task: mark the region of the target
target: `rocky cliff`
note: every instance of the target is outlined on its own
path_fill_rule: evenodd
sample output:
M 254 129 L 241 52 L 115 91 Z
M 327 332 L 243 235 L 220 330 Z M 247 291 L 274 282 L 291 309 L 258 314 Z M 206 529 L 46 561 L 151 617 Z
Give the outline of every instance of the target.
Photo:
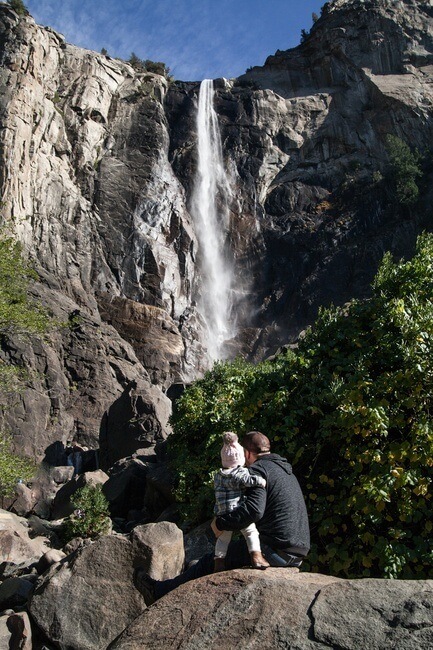
M 14 413 L 6 417 L 26 452 L 40 458 L 73 437 L 96 449 L 101 438 L 112 449 L 111 438 L 130 436 L 128 450 L 149 445 L 166 436 L 170 404 L 165 392 L 173 383 L 189 381 L 207 366 L 203 320 L 196 303 L 200 290 L 199 250 L 190 205 L 197 159 L 195 117 L 199 84 L 167 81 L 163 76 L 133 69 L 128 63 L 69 45 L 59 33 L 36 25 L 31 17 L 19 17 L 6 5 L 0 3 L 0 108 L 1 122 L 0 177 L 3 221 L 17 235 L 40 275 L 34 292 L 66 326 L 44 341 L 3 341 L 1 357 L 36 370 Z M 293 338 L 315 318 L 319 305 L 365 295 L 385 249 L 400 255 L 410 254 L 418 231 L 429 228 L 429 167 L 425 173 L 425 188 L 416 209 L 401 209 L 388 193 L 386 135 L 392 134 L 424 151 L 433 137 L 433 9 L 430 2 L 418 0 L 336 0 L 323 6 L 322 15 L 298 48 L 276 54 L 238 79 L 216 81 L 216 100 L 225 157 L 233 188 L 227 241 L 236 276 L 235 311 L 239 335 L 227 346 L 229 355 L 241 352 L 259 360 Z M 124 420 L 114 405 L 126 403 Z

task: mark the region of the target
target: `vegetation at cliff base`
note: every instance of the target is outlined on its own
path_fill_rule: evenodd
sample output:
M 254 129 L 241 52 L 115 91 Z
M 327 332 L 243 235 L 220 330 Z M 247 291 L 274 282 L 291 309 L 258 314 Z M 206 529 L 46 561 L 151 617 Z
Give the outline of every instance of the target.
M 347 577 L 388 577 L 411 578 L 432 577 L 432 567 L 433 420 L 433 235 L 423 235 L 418 238 L 416 255 L 411 260 L 394 262 L 389 254 L 385 255 L 372 287 L 372 297 L 364 301 L 354 300 L 344 306 L 322 309 L 316 322 L 301 341 L 296 351 L 287 351 L 255 367 L 243 361 L 218 364 L 200 380 L 187 389 L 177 404 L 172 420 L 175 432 L 168 440 L 173 464 L 179 476 L 178 496 L 192 519 L 201 520 L 211 517 L 213 500 L 211 474 L 218 467 L 222 431 L 230 429 L 241 434 L 249 430 L 261 430 L 271 438 L 273 450 L 289 459 L 304 489 L 312 532 L 312 547 L 307 566 L 311 570 Z

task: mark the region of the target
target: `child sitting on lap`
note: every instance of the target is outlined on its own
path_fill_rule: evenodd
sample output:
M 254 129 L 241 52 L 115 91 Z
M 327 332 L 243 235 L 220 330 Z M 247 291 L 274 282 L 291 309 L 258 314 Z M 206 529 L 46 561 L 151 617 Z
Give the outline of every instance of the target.
M 244 451 L 238 440 L 238 436 L 231 432 L 225 432 L 223 436 L 223 445 L 221 452 L 222 468 L 214 475 L 215 503 L 214 512 L 216 516 L 228 513 L 237 507 L 246 489 L 254 486 L 266 487 L 266 480 L 262 477 L 251 474 L 245 466 L 245 459 Z M 251 567 L 259 569 L 265 569 L 270 566 L 262 554 L 258 531 L 254 523 L 241 530 L 246 541 L 251 560 Z M 232 531 L 223 531 L 216 541 L 215 551 L 214 572 L 223 571 L 225 567 L 225 559 L 232 536 Z

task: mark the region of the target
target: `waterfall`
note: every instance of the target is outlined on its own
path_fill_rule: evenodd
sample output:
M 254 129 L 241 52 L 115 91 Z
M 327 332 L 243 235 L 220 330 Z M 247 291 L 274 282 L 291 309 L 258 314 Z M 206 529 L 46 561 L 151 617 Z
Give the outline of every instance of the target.
M 192 201 L 192 212 L 195 224 L 200 251 L 200 271 L 202 276 L 201 295 L 199 306 L 208 330 L 207 348 L 211 361 L 222 358 L 222 344 L 234 335 L 234 325 L 230 322 L 232 278 L 231 266 L 225 254 L 225 241 L 228 225 L 228 208 L 232 193 L 228 176 L 224 168 L 221 141 L 217 115 L 213 107 L 214 88 L 212 80 L 202 80 L 200 87 L 197 117 L 198 149 L 198 165 Z

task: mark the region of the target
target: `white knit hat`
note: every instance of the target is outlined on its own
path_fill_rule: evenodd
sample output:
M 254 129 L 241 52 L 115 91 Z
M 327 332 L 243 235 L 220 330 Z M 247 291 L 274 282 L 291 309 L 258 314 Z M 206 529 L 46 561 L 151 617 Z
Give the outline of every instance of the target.
M 245 463 L 245 456 L 243 447 L 239 444 L 237 435 L 232 432 L 225 432 L 223 435 L 223 446 L 221 450 L 221 454 L 222 468 L 229 469 L 239 466 L 243 466 Z

